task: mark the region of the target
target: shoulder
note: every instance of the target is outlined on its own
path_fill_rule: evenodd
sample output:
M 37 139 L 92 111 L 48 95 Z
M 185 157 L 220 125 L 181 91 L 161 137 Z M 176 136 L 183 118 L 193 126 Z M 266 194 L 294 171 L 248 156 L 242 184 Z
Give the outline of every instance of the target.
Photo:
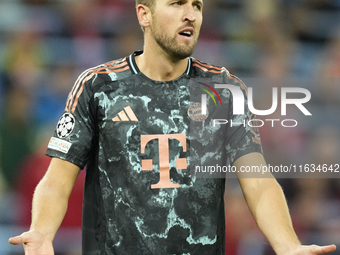
M 79 99 L 87 101 L 93 96 L 95 92 L 108 82 L 114 82 L 127 77 L 131 75 L 132 73 L 130 69 L 130 66 L 127 60 L 127 57 L 111 61 L 88 69 L 79 75 L 78 79 L 76 80 L 68 97 L 65 110 L 74 112 Z
M 130 67 L 126 57 L 120 59 L 111 61 L 88 69 L 80 74 L 75 82 L 72 90 L 73 92 L 79 90 L 82 92 L 84 89 L 92 91 L 96 90 L 101 86 L 108 82 L 113 82 L 127 77 L 132 74 Z
M 212 79 L 217 82 L 221 82 L 226 83 L 233 85 L 239 86 L 242 90 L 247 91 L 247 87 L 246 86 L 241 79 L 229 72 L 227 68 L 203 62 L 194 58 L 191 58 L 192 62 L 192 66 L 193 70 L 194 78 L 205 78 Z
M 195 70 L 208 75 L 209 74 L 223 74 L 223 73 L 227 75 L 231 73 L 224 67 L 221 67 L 207 63 L 201 61 L 194 58 L 191 58 L 192 62 L 192 66 Z
M 78 78 L 76 82 L 80 83 L 79 82 L 83 83 L 87 82 L 91 80 L 93 85 L 97 85 L 106 81 L 116 81 L 125 77 L 131 74 L 130 67 L 126 57 L 123 58 L 104 63 L 100 65 L 90 68 L 84 71 Z

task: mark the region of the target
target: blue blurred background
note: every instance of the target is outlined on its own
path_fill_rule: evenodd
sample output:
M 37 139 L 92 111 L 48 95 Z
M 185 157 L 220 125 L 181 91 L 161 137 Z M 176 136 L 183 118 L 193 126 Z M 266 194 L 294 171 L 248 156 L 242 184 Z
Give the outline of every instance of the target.
M 46 170 L 50 159 L 43 155 L 55 125 L 63 110 L 66 98 L 76 78 L 84 69 L 128 55 L 135 50 L 142 49 L 143 36 L 137 21 L 133 0 L 0 0 L 0 224 L 0 255 L 22 254 L 22 247 L 10 246 L 7 242 L 9 237 L 29 228 L 30 220 L 31 200 L 34 188 Z M 298 127 L 289 129 L 278 126 L 274 128 L 264 127 L 260 129 L 266 161 L 271 164 L 310 163 L 314 162 L 331 165 L 340 162 L 340 83 L 340 21 L 340 0 L 205 0 L 204 21 L 200 39 L 193 57 L 203 61 L 223 66 L 241 78 L 263 78 L 280 79 L 289 77 L 324 78 L 324 82 L 308 87 L 312 94 L 312 100 L 308 107 L 319 117 L 300 118 Z M 340 243 L 340 178 L 303 179 L 278 179 L 285 191 L 296 230 L 303 243 Z M 268 243 L 260 233 L 249 213 L 236 180 L 228 180 L 226 196 L 227 244 L 227 255 L 269 255 L 273 253 Z M 68 213 L 55 240 L 56 254 L 67 255 L 80 254 L 81 204 L 84 172 L 78 179 L 70 200 Z M 258 104 L 267 103 L 269 89 L 259 87 L 256 95 Z

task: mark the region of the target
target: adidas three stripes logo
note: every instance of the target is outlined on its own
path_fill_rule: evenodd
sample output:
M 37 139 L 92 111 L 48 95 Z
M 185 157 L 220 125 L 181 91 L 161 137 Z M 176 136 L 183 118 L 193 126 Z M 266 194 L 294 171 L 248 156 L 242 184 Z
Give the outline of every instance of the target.
M 123 111 L 119 112 L 117 116 L 112 119 L 113 122 L 130 122 L 128 121 L 134 122 L 138 122 L 138 120 L 136 116 L 130 106 L 126 106 Z

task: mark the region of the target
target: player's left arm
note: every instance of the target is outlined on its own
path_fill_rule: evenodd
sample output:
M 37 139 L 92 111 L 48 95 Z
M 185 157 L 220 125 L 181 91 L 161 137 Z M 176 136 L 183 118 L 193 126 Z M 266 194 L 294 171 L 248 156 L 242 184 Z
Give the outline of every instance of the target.
M 272 246 L 277 255 L 306 255 L 327 254 L 332 252 L 336 249 L 335 245 L 323 246 L 312 245 L 308 246 L 301 245 L 301 244 L 294 230 L 285 197 L 281 187 L 273 176 L 265 176 L 269 178 L 247 178 L 247 176 L 239 176 L 239 182 L 243 192 L 245 199 L 252 214 L 257 224 Z M 243 166 L 264 166 L 266 163 L 261 153 L 251 153 L 241 157 L 234 162 L 234 166 L 239 169 Z

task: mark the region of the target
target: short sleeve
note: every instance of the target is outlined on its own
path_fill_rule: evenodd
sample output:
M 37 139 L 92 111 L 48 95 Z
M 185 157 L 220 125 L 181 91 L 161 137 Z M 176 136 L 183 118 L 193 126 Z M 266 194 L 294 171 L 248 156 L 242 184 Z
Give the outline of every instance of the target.
M 231 165 L 239 158 L 247 154 L 255 152 L 263 153 L 260 137 L 259 128 L 258 130 L 259 125 L 255 115 L 250 112 L 248 105 L 248 94 L 246 85 L 242 81 L 236 77 L 232 75 L 228 75 L 232 84 L 238 87 L 242 92 L 243 96 L 244 110 L 244 114 L 234 114 L 234 99 L 231 95 L 229 102 L 229 118 L 230 122 L 227 129 L 226 136 L 227 165 Z
M 53 135 L 49 142 L 46 155 L 52 157 L 56 157 L 70 162 L 78 166 L 82 169 L 84 168 L 89 158 L 91 152 L 93 140 L 95 136 L 93 93 L 93 86 L 92 86 L 94 74 L 90 72 L 85 72 L 79 76 L 72 89 L 68 97 L 65 108 L 57 124 Z

